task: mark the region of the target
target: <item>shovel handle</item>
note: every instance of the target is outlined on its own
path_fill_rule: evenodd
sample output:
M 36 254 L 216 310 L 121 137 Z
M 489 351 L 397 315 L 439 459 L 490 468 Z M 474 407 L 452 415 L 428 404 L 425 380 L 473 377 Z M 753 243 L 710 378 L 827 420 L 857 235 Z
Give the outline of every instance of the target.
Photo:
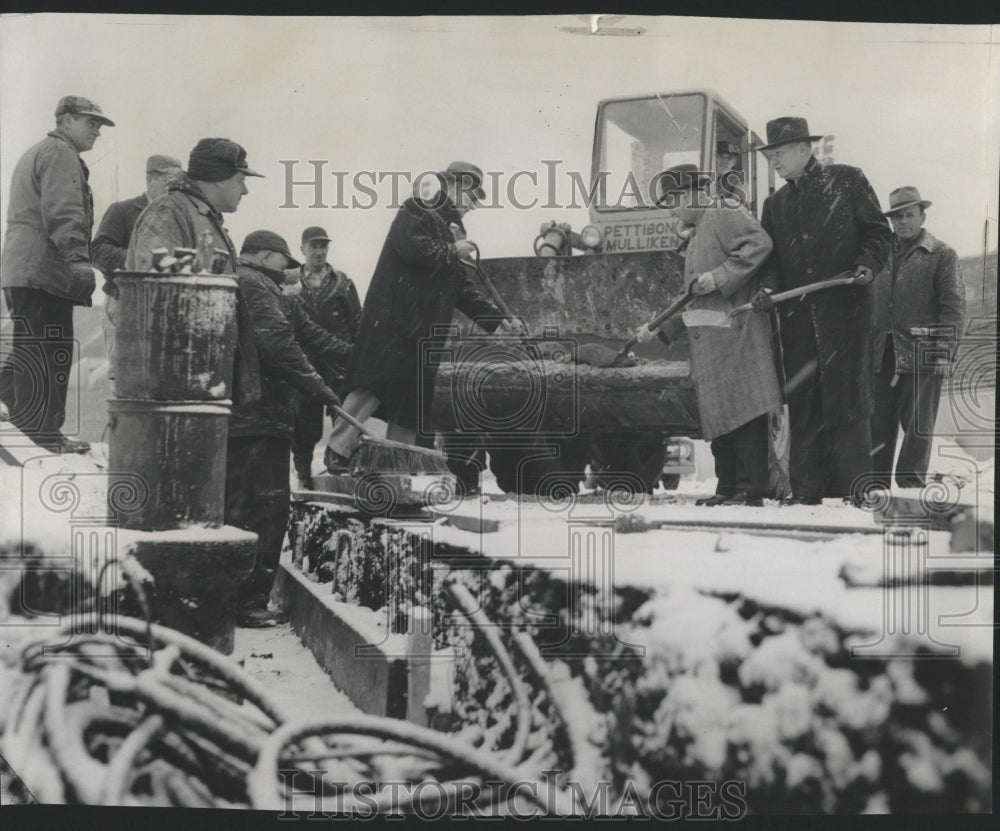
M 658 328 L 662 323 L 682 309 L 694 299 L 694 281 L 688 287 L 684 295 L 648 323 L 647 327 L 651 330 Z M 612 361 L 611 366 L 617 366 L 638 342 L 638 338 L 633 336 L 624 345 Z
M 374 438 L 373 434 L 357 419 L 348 413 L 340 406 L 329 404 L 329 408 L 346 421 L 363 435 L 369 438 Z
M 791 299 L 808 295 L 816 291 L 834 287 L 850 286 L 857 282 L 858 278 L 854 277 L 852 272 L 843 272 L 829 279 L 812 283 L 782 292 L 771 295 L 772 303 L 778 303 Z M 729 311 L 728 315 L 732 317 L 753 309 L 752 302 L 735 307 Z

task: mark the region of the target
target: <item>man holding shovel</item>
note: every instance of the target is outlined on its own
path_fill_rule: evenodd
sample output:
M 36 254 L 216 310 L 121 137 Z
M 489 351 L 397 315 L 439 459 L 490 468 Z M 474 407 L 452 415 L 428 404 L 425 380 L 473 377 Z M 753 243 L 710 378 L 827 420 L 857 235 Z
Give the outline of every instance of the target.
M 381 407 L 389 419 L 387 438 L 409 444 L 432 441 L 433 435 L 417 435 L 426 423 L 434 391 L 435 367 L 421 365 L 421 344 L 439 327 L 449 324 L 456 308 L 471 318 L 482 318 L 487 330 L 520 331 L 520 322 L 503 320 L 501 311 L 474 288 L 463 262 L 475 249 L 474 243 L 456 238 L 452 229 L 484 196 L 482 171 L 474 165 L 457 161 L 438 174 L 443 189 L 438 194 L 423 196 L 417 192 L 403 203 L 390 228 L 365 299 L 360 326 L 344 388 L 349 391 L 342 408 L 361 423 Z M 324 458 L 329 472 L 347 473 L 350 457 L 361 433 L 343 417 L 336 419 Z
M 794 503 L 818 505 L 824 497 L 844 497 L 859 505 L 863 489 L 870 485 L 872 465 L 869 420 L 872 410 L 872 337 L 870 284 L 886 263 L 892 235 L 873 189 L 860 169 L 843 165 L 821 166 L 812 155 L 811 143 L 822 137 L 810 134 L 805 118 L 782 117 L 767 123 L 767 144 L 759 148 L 786 184 L 764 202 L 761 222 L 775 246 L 761 273 L 761 289 L 752 300 L 755 310 L 765 313 L 775 306 L 767 291 L 794 289 L 828 279 L 845 271 L 854 276 L 851 284 L 825 288 L 779 306 L 779 318 L 790 432 L 789 468 Z
M 690 338 L 691 373 L 694 380 L 704 438 L 711 441 L 718 482 L 715 495 L 696 503 L 713 506 L 723 504 L 760 505 L 769 488 L 768 445 L 768 414 L 781 406 L 781 394 L 774 359 L 768 322 L 764 317 L 743 315 L 730 318 L 728 312 L 736 305 L 749 301 L 755 287 L 754 275 L 772 250 L 772 242 L 759 223 L 734 200 L 714 199 L 709 193 L 710 177 L 699 172 L 693 163 L 669 168 L 659 177 L 659 204 L 687 225 L 695 227 L 685 257 L 684 288 L 696 295 L 680 316 L 672 316 L 662 324 L 666 338 L 677 339 L 686 328 Z M 635 333 L 638 341 L 649 341 L 656 333 L 645 324 Z

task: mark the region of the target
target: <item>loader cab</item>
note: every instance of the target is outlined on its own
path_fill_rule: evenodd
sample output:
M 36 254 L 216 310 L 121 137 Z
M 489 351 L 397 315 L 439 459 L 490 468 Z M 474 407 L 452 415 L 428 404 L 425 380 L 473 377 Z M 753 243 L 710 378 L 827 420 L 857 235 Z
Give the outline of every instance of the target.
M 720 141 L 730 142 L 741 151 L 733 172 L 725 179 L 732 193 L 734 188 L 745 207 L 758 217 L 760 204 L 767 193 L 767 184 L 758 178 L 767 174 L 766 165 L 759 165 L 754 146 L 761 143 L 743 118 L 712 90 L 695 90 L 603 100 L 598 106 L 593 153 L 590 221 L 602 232 L 604 253 L 676 249 L 680 242 L 675 226 L 656 204 L 659 175 L 670 166 L 689 163 L 714 174 L 717 170 L 716 148 Z M 713 187 L 720 188 L 722 183 L 717 180 Z

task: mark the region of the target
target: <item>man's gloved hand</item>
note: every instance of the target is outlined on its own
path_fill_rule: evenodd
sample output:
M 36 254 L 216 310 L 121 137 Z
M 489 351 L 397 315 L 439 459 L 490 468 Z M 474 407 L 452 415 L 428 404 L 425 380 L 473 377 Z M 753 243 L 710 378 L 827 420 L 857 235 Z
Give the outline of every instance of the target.
M 506 318 L 500 324 L 499 329 L 500 333 L 514 335 L 523 336 L 527 334 L 527 330 L 523 322 L 518 318 Z
M 657 330 L 651 329 L 645 324 L 635 330 L 634 336 L 639 343 L 645 343 L 650 341 L 657 335 Z
M 82 298 L 90 297 L 93 293 L 96 287 L 96 281 L 99 276 L 102 280 L 104 275 L 96 268 L 85 262 L 80 261 L 69 263 L 69 269 L 73 286 L 74 294 Z
M 874 274 L 867 266 L 860 265 L 855 268 L 853 275 L 856 281 L 856 285 L 868 285 L 874 281 Z
M 933 371 L 935 375 L 947 376 L 951 374 L 952 370 L 952 363 L 947 360 L 939 360 L 933 364 Z
M 470 262 L 477 247 L 470 241 L 462 239 L 464 240 L 458 240 L 454 243 L 459 258 Z
M 702 295 L 710 293 L 718 289 L 714 276 L 709 272 L 701 274 L 694 282 L 693 291 L 694 295 Z
M 326 406 L 328 413 L 332 416 L 336 415 L 332 407 L 340 407 L 342 402 L 338 395 L 329 387 L 324 385 L 317 394 L 317 398 Z
M 770 296 L 771 292 L 767 289 L 759 289 L 751 299 L 751 305 L 754 311 L 759 312 L 768 312 L 776 306 Z

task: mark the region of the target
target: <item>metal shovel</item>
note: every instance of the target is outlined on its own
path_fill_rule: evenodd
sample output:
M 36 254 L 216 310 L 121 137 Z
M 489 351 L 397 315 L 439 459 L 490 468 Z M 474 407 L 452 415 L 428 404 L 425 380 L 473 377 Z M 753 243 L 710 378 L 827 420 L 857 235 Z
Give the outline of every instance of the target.
M 694 292 L 695 281 L 691 281 L 684 294 L 676 301 L 647 324 L 649 330 L 654 330 L 668 319 L 684 309 L 696 296 Z M 731 326 L 726 313 L 709 310 L 698 310 L 698 318 L 692 325 L 714 326 L 725 328 Z M 623 346 L 609 366 L 614 367 L 619 366 L 629 351 L 638 343 L 638 339 L 633 335 Z

